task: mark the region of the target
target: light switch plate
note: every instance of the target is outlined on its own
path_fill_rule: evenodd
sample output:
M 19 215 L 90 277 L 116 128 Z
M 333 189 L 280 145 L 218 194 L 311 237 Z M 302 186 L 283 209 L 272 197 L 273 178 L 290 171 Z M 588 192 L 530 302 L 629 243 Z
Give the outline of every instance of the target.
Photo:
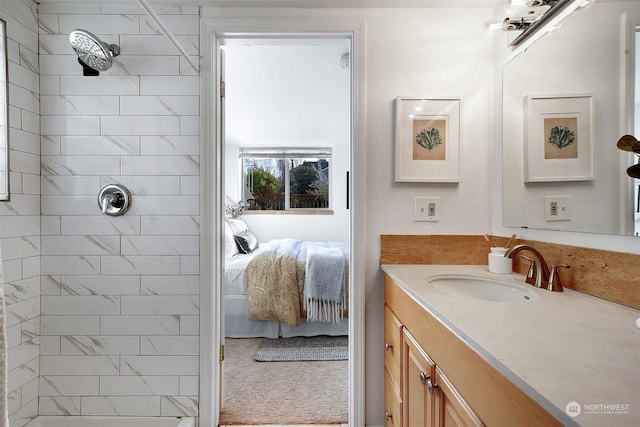
M 570 196 L 544 196 L 545 221 L 567 221 L 571 220 L 570 211 L 571 200 Z
M 441 208 L 440 205 L 440 197 L 431 197 L 415 196 L 414 221 L 427 221 L 432 222 L 439 221 Z

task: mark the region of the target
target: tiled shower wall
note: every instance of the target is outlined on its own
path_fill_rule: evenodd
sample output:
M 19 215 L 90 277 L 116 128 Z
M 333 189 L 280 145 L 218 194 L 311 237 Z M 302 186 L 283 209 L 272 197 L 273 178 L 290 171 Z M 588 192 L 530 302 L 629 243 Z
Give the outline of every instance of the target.
M 0 237 L 2 260 L 2 276 L 5 295 L 8 356 L 9 411 L 13 419 L 32 417 L 37 413 L 38 395 L 40 309 L 40 149 L 39 126 L 38 37 L 37 8 L 31 0 L 0 1 L 0 16 L 7 24 L 7 42 L 9 98 L 10 178 L 11 202 L 0 202 Z
M 49 4 L 40 6 L 41 209 L 42 213 L 41 262 L 41 305 L 42 323 L 40 353 L 39 414 L 167 416 L 197 415 L 199 344 L 199 77 L 135 1 L 114 7 L 79 2 L 75 4 Z M 68 32 L 81 27 L 122 48 L 113 68 L 96 77 L 85 77 L 68 42 Z M 159 6 L 154 8 L 194 59 L 198 57 L 199 11 L 197 7 Z M 114 183 L 124 184 L 132 194 L 132 206 L 124 216 L 112 217 L 101 214 L 96 197 L 102 186 Z

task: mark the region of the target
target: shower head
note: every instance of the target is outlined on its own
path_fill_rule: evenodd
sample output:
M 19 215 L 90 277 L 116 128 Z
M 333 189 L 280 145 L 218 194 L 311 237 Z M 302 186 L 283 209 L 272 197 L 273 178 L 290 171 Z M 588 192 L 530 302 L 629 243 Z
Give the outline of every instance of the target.
M 120 54 L 120 48 L 114 44 L 107 44 L 103 42 L 96 36 L 90 32 L 82 29 L 78 29 L 71 32 L 69 37 L 70 43 L 72 47 L 78 56 L 78 61 L 83 65 L 84 75 L 98 75 L 100 71 L 107 71 L 112 65 L 112 58 Z

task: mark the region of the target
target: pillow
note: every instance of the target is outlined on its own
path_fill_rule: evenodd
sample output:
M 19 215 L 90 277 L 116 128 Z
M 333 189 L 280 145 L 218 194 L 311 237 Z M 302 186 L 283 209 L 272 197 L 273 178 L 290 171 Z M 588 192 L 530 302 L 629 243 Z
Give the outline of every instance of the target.
M 241 219 L 237 219 L 225 218 L 225 222 L 228 224 L 231 229 L 233 235 L 237 235 L 245 231 L 249 231 L 249 228 L 245 221 Z
M 233 236 L 239 252 L 241 253 L 248 254 L 252 252 L 257 248 L 259 244 L 257 239 L 251 231 L 247 230 L 243 232 Z
M 233 233 L 229 225 L 225 220 L 225 226 L 224 233 L 225 241 L 224 250 L 225 258 L 230 258 L 238 253 L 238 248 L 235 241 Z

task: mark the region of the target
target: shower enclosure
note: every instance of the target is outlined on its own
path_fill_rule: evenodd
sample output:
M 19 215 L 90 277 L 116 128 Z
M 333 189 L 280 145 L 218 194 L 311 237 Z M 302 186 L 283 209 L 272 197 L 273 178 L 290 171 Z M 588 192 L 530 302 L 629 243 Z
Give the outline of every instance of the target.
M 198 416 L 200 210 L 199 75 L 142 7 L 93 3 L 74 11 L 49 2 L 38 7 L 31 1 L 0 2 L 0 15 L 20 25 L 9 26 L 9 127 L 11 155 L 11 202 L 0 202 L 0 241 L 2 252 L 3 282 L 7 304 L 7 333 L 9 349 L 9 408 L 12 427 L 24 426 L 37 415 L 183 417 Z M 162 8 L 161 17 L 192 59 L 199 56 L 199 8 L 183 6 Z M 104 215 L 96 200 L 101 189 L 110 184 L 124 185 L 132 193 L 129 211 L 119 216 Z M 72 32 L 82 61 L 99 75 L 85 76 L 68 41 Z

